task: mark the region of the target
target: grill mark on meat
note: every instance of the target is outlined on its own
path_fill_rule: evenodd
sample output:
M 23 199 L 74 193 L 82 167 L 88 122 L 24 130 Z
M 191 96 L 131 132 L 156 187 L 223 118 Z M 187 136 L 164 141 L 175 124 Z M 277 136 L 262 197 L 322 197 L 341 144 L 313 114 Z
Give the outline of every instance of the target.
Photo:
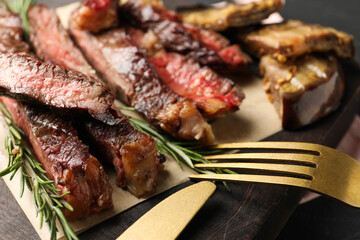
M 243 52 L 238 44 L 233 44 L 231 45 L 229 40 L 222 35 L 214 31 L 210 30 L 202 29 L 194 25 L 184 23 L 183 25 L 192 35 L 195 39 L 199 39 L 207 48 L 212 50 L 216 52 L 222 59 L 227 65 L 225 70 L 237 71 L 242 70 L 242 67 L 252 62 L 250 56 Z M 224 71 L 224 69 L 216 68 L 216 70 Z
M 112 189 L 109 183 L 108 178 L 103 168 L 95 157 L 90 154 L 87 146 L 78 139 L 77 132 L 70 123 L 61 119 L 52 111 L 48 109 L 22 104 L 12 99 L 1 97 L 1 100 L 7 108 L 13 117 L 14 123 L 22 129 L 25 133 L 34 150 L 36 156 L 43 166 L 49 179 L 54 181 L 56 188 L 61 190 L 60 194 L 69 191 L 71 193 L 63 197 L 74 209 L 74 211 L 64 210 L 66 217 L 70 220 L 80 219 L 108 208 L 112 207 Z
M 157 152 L 155 142 L 153 138 L 145 134 L 138 131 L 131 126 L 129 122 L 124 123 L 114 126 L 109 126 L 97 121 L 93 120 L 87 122 L 81 126 L 85 131 L 88 139 L 97 147 L 98 156 L 114 165 L 117 173 L 116 183 L 120 187 L 126 188 L 135 196 L 139 197 L 149 193 L 154 192 L 157 181 L 158 172 L 163 168 L 163 164 L 161 164 L 157 156 Z
M 23 40 L 23 35 L 22 22 L 19 16 L 15 14 L 8 10 L 6 4 L 1 2 L 0 5 L 0 52 L 19 53 L 25 53 L 29 51 L 29 47 Z
M 278 61 L 285 62 L 287 58 L 299 56 L 306 53 L 317 52 L 322 52 L 333 51 L 337 56 L 347 58 L 353 57 L 354 53 L 353 36 L 337 30 L 316 24 L 307 24 L 297 20 L 290 20 L 284 23 L 266 26 L 256 31 L 251 32 L 247 34 L 240 34 L 239 37 L 245 44 L 250 53 L 258 57 L 268 54 L 270 54 L 278 60 Z
M 199 64 L 187 59 L 183 56 L 175 53 L 164 53 L 151 58 L 150 59 L 155 69 L 165 84 L 171 88 L 176 93 L 182 96 L 187 97 L 195 101 L 197 106 L 206 117 L 210 118 L 214 118 L 222 116 L 228 111 L 234 111 L 238 110 L 240 103 L 244 98 L 244 94 L 240 89 L 236 88 L 233 82 L 229 79 L 223 78 L 218 75 L 209 68 L 200 66 Z
M 115 99 L 109 88 L 95 79 L 87 76 L 79 72 L 70 70 L 56 65 L 43 63 L 29 56 L 18 54 L 1 54 L 0 57 L 0 91 L 2 94 L 20 99 L 33 99 L 43 104 L 53 107 L 63 109 L 76 109 L 85 110 L 94 117 L 108 124 L 112 125 L 121 121 L 122 119 L 114 117 L 111 108 Z
M 175 13 L 166 9 L 158 4 L 151 3 L 143 1 L 138 1 L 130 0 L 120 6 L 120 15 L 126 18 L 125 22 L 130 22 L 133 26 L 146 30 L 152 29 L 167 50 L 189 55 L 187 56 L 193 59 L 202 65 L 206 65 L 215 68 L 225 67 L 225 63 L 214 50 L 207 48 L 205 44 L 198 39 L 194 38 L 190 32 L 183 25 L 180 21 L 181 18 Z
M 62 26 L 59 19 L 56 14 L 55 10 L 49 8 L 44 5 L 37 5 L 30 8 L 28 12 L 29 25 L 31 34 L 30 37 L 31 42 L 35 50 L 37 55 L 46 61 L 59 65 L 67 67 L 85 74 L 89 76 L 96 77 L 96 73 L 87 62 L 78 48 L 76 48 L 73 42 L 72 42 L 68 33 Z
M 113 126 L 109 126 L 98 121 L 87 119 L 81 122 L 77 121 L 78 129 L 81 129 L 87 137 L 83 139 L 92 139 L 90 146 L 97 148 L 98 155 L 99 159 L 103 159 L 113 164 L 117 173 L 117 178 L 116 182 L 119 187 L 128 188 L 131 193 L 138 197 L 155 190 L 158 172 L 164 167 L 158 160 L 156 146 L 153 138 L 137 130 L 126 121 Z M 90 75 L 95 72 L 87 63 L 82 54 L 74 45 L 66 31 L 61 25 L 55 11 L 51 10 L 44 6 L 38 5 L 30 9 L 29 14 L 29 21 L 32 34 L 31 39 L 38 55 L 48 61 L 54 62 L 65 67 L 79 71 L 85 74 Z M 58 54 L 60 51 L 67 54 Z M 47 47 L 51 43 L 52 47 Z
M 164 83 L 176 93 L 182 96 L 190 98 L 196 102 L 197 106 L 204 115 L 209 118 L 215 118 L 223 115 L 228 111 L 236 111 L 244 97 L 243 93 L 240 89 L 236 88 L 234 83 L 230 79 L 224 78 L 218 75 L 208 67 L 202 67 L 197 63 L 190 59 L 188 59 L 184 56 L 173 52 L 170 53 L 165 51 L 158 42 L 157 36 L 150 31 L 145 34 L 140 30 L 129 27 L 127 29 L 132 39 L 137 46 L 145 50 L 148 55 L 150 61 Z
M 97 35 L 93 35 L 88 32 L 79 30 L 70 23 L 71 27 L 70 31 L 77 43 L 83 51 L 90 62 L 97 71 L 102 77 L 117 94 L 117 96 L 127 102 L 146 117 L 150 122 L 174 136 L 189 140 L 200 140 L 206 143 L 211 143 L 214 139 L 210 125 L 203 118 L 194 105 L 190 100 L 180 97 L 160 82 L 157 75 L 150 67 L 144 55 L 131 41 L 124 29 L 115 29 Z M 175 109 L 176 111 L 170 112 Z

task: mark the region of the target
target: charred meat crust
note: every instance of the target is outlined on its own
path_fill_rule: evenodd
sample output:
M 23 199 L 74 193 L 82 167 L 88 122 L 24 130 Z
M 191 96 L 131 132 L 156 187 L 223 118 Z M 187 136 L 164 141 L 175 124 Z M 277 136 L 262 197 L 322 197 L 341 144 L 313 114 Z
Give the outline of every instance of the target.
M 16 100 L 2 97 L 1 100 L 5 105 L 13 117 L 15 124 L 21 128 L 25 133 L 34 150 L 35 155 L 42 164 L 47 173 L 48 178 L 54 181 L 55 185 L 63 193 L 69 191 L 71 192 L 63 198 L 74 208 L 73 212 L 65 210 L 66 217 L 71 220 L 80 219 L 108 208 L 112 207 L 112 189 L 109 183 L 108 178 L 103 168 L 95 157 L 90 155 L 88 147 L 78 139 L 77 132 L 69 122 L 62 120 L 51 110 L 18 103 Z
M 226 63 L 227 67 L 222 69 L 220 68 L 216 68 L 217 71 L 224 71 L 228 70 L 235 71 L 240 71 L 244 69 L 243 67 L 253 62 L 250 56 L 243 52 L 241 48 L 238 44 L 233 44 L 231 45 L 229 40 L 222 35 L 212 30 L 203 29 L 191 24 L 182 24 L 192 35 L 195 39 L 199 39 L 207 48 L 212 50 L 216 52 L 222 59 Z
M 1 92 L 9 96 L 14 97 L 33 99 L 43 104 L 60 109 L 76 109 L 85 110 L 94 117 L 110 125 L 116 124 L 121 120 L 112 115 L 111 110 L 114 100 L 115 99 L 110 90 L 110 89 L 96 79 L 66 68 L 51 64 L 43 63 L 32 57 L 20 54 L 0 54 L 0 80 L 1 78 L 0 86 Z
M 90 62 L 101 76 L 117 94 L 119 98 L 124 100 L 145 116 L 150 122 L 174 136 L 190 140 L 200 140 L 206 143 L 211 143 L 214 139 L 210 126 L 196 109 L 195 105 L 187 99 L 181 97 L 177 95 L 167 87 L 161 83 L 157 75 L 151 68 L 142 52 L 134 45 L 124 29 L 121 28 L 108 31 L 97 35 L 93 35 L 88 32 L 80 30 L 70 24 L 70 31 L 77 43 L 83 51 Z M 168 110 L 172 108 L 178 109 L 177 114 L 171 114 Z M 170 114 L 172 118 L 165 119 Z
M 200 67 L 199 64 L 191 60 L 187 60 L 184 56 L 174 53 L 164 53 L 149 58 L 163 82 L 169 86 L 174 92 L 182 96 L 190 98 L 194 101 L 201 112 L 208 118 L 216 118 L 224 115 L 229 111 L 234 111 L 238 110 L 240 103 L 244 99 L 244 95 L 242 91 L 236 87 L 234 83 L 229 79 L 221 77 L 207 67 Z
M 99 159 L 106 160 L 114 165 L 117 175 L 117 185 L 124 188 L 128 188 L 131 193 L 138 197 L 155 190 L 158 172 L 162 169 L 163 165 L 158 162 L 156 146 L 153 138 L 142 133 L 134 128 L 128 121 L 124 121 L 120 124 L 110 126 L 88 118 L 81 121 L 77 121 L 77 129 L 82 129 L 81 133 L 87 136 L 84 139 L 91 139 L 90 144 L 91 148 L 97 148 Z M 90 75 L 95 72 L 88 64 L 80 51 L 74 45 L 65 29 L 61 26 L 55 11 L 43 6 L 39 5 L 30 9 L 29 14 L 29 18 L 32 35 L 31 39 L 37 54 L 47 61 L 50 61 L 71 69 L 77 70 L 85 74 Z
M 122 123 L 115 126 L 109 126 L 94 120 L 90 120 L 81 126 L 86 136 L 92 142 L 91 146 L 96 146 L 99 158 L 103 159 L 114 165 L 117 173 L 117 178 L 116 182 L 119 187 L 126 188 L 134 195 L 139 197 L 154 191 L 156 186 L 158 173 L 163 167 L 158 158 L 155 142 L 153 138 L 145 134 L 138 131 L 131 126 L 129 122 Z
M 230 111 L 236 111 L 244 97 L 243 92 L 229 79 L 222 77 L 206 66 L 202 67 L 196 62 L 180 54 L 173 52 L 168 52 L 163 48 L 156 35 L 151 30 L 144 34 L 141 29 L 137 29 L 130 27 L 126 27 L 127 31 L 136 45 L 145 51 L 152 66 L 156 71 L 164 84 L 165 84 L 175 92 L 181 96 L 186 97 L 194 101 L 201 112 L 208 118 L 214 118 L 219 117 Z
M 11 12 L 7 9 L 6 4 L 1 2 L 0 5 L 0 52 L 17 53 L 25 53 L 29 51 L 29 47 L 23 40 L 23 35 L 22 22 L 19 16 Z
M 179 20 L 180 19 L 177 14 L 155 4 L 143 1 L 137 1 L 129 0 L 119 8 L 120 16 L 121 16 L 127 19 L 123 21 L 127 21 L 131 23 L 136 27 L 140 28 L 146 31 L 150 29 L 157 35 L 164 46 L 168 50 L 190 55 L 188 56 L 203 65 L 207 65 L 213 67 L 225 67 L 225 63 L 215 51 L 207 48 L 200 40 L 194 38 L 187 30 Z
M 283 23 L 266 26 L 253 32 L 243 35 L 240 34 L 240 39 L 242 39 L 248 51 L 255 56 L 259 57 L 263 55 L 270 54 L 274 57 L 283 62 L 288 58 L 299 56 L 306 53 L 317 52 L 324 52 L 333 51 L 338 57 L 348 58 L 353 57 L 354 53 L 353 36 L 347 34 L 343 32 L 316 24 L 307 24 L 297 20 L 288 20 L 287 22 Z

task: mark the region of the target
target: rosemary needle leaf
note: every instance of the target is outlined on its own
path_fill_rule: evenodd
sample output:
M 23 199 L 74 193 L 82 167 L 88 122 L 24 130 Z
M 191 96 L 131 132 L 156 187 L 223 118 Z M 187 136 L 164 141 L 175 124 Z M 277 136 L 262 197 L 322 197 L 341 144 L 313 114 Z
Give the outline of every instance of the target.
M 10 182 L 12 180 L 18 170 L 20 166 L 16 168 L 13 170 L 12 176 L 11 174 L 10 178 Z
M 39 206 L 39 211 L 43 211 L 46 206 L 46 201 L 42 195 L 42 203 L 40 207 Z
M 51 240 L 56 239 L 56 217 L 52 217 L 51 220 L 50 226 L 51 234 Z
M 35 161 L 35 165 L 36 169 L 45 174 L 46 174 L 46 172 L 42 167 L 42 165 L 36 162 Z
M 62 203 L 64 206 L 66 208 L 70 211 L 72 212 L 74 210 L 72 206 L 68 203 L 66 201 L 62 201 Z
M 40 210 L 40 230 L 42 228 L 43 224 L 43 217 L 44 219 L 43 213 L 44 215 L 43 211 Z
M 12 165 L 9 166 L 5 169 L 0 172 L 0 177 L 2 177 L 10 173 L 12 171 L 10 170 L 12 167 Z
M 22 131 L 24 130 L 22 130 L 17 126 L 13 124 L 11 124 L 12 127 L 16 129 L 16 131 L 18 131 L 21 135 L 25 135 L 26 134 Z
M 53 207 L 53 209 L 58 217 L 62 225 L 65 229 L 67 231 L 63 231 L 70 237 L 72 237 L 68 239 L 71 239 L 78 240 L 78 238 L 73 230 L 69 225 L 64 216 L 62 212 L 59 208 L 55 207 Z
M 37 181 L 41 184 L 43 185 L 48 184 L 53 184 L 54 182 L 50 180 L 44 180 L 42 179 L 38 176 L 36 176 Z
M 12 120 L 7 117 L 5 117 L 5 121 L 9 126 L 11 124 Z
M 50 197 L 55 198 L 61 198 L 69 194 L 71 192 L 67 191 L 69 192 L 66 192 L 60 195 L 51 194 Z
M 15 137 L 19 140 L 21 140 L 21 136 L 19 132 L 11 125 L 9 127 L 10 132 L 13 134 L 14 138 Z
M 57 207 L 61 208 L 65 207 L 60 203 L 60 201 L 54 198 L 51 200 L 54 201 L 57 205 Z
M 12 120 L 13 119 L 11 115 L 6 108 L 2 102 L 0 102 L 0 109 L 5 116 L 9 119 Z
M 135 111 L 135 108 L 134 107 L 130 107 L 122 106 L 124 107 L 119 107 L 120 110 L 126 110 L 131 111 Z

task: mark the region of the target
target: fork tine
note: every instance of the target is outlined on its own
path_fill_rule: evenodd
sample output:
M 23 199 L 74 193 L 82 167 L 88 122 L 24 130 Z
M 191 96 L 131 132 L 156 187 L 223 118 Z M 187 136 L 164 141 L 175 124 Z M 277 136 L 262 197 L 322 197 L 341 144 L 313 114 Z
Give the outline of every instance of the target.
M 206 163 L 202 164 L 195 164 L 195 167 L 200 168 L 229 168 L 233 169 L 252 170 L 262 171 L 266 172 L 270 171 L 280 173 L 289 173 L 297 175 L 303 175 L 308 178 L 312 179 L 314 168 L 307 166 L 299 166 L 287 164 L 274 164 L 254 163 Z
M 317 144 L 298 142 L 240 142 L 238 143 L 230 143 L 220 144 L 212 146 L 212 148 L 217 149 L 270 149 L 278 149 L 297 150 L 303 150 L 312 151 L 318 153 L 320 153 L 318 149 L 323 146 Z
M 292 177 L 278 176 L 259 175 L 245 174 L 196 174 L 194 175 L 190 175 L 189 178 L 191 179 L 204 180 L 227 181 L 237 181 L 244 182 L 261 183 L 265 183 L 285 185 L 300 187 L 312 189 L 310 188 L 312 180 L 309 180 Z
M 285 162 L 283 161 L 298 163 L 309 163 L 313 166 L 316 166 L 317 162 L 318 156 L 307 154 L 298 154 L 290 153 L 292 154 L 284 153 L 236 153 L 234 154 L 225 154 L 215 155 L 205 156 L 205 159 L 210 160 L 269 160 L 278 161 Z

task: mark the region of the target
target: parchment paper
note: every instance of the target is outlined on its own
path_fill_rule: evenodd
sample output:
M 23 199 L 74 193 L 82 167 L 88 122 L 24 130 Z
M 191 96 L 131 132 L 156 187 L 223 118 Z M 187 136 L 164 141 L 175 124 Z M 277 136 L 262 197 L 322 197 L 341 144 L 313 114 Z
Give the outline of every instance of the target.
M 268 101 L 267 97 L 262 88 L 260 79 L 239 76 L 232 79 L 243 88 L 246 98 L 241 106 L 241 109 L 235 113 L 228 114 L 226 117 L 216 120 L 211 124 L 218 143 L 228 142 L 249 141 L 258 141 L 281 130 L 281 124 L 278 116 L 272 104 Z M 126 191 L 115 186 L 115 171 L 109 168 L 107 171 L 114 191 L 113 196 L 114 208 L 100 213 L 79 221 L 70 223 L 76 232 L 81 232 L 145 200 L 136 198 Z M 10 183 L 9 176 L 4 177 L 5 182 L 39 235 L 41 239 L 50 239 L 50 233 L 46 224 L 40 230 L 40 219 L 36 217 L 36 212 L 32 194 L 26 187 L 23 197 L 19 199 L 20 189 L 20 176 L 18 173 Z M 193 171 L 185 166 L 182 170 L 173 159 L 168 158 L 165 164 L 165 168 L 159 175 L 157 190 L 156 194 L 160 193 L 184 182 L 188 180 L 188 175 Z M 0 169 L 6 168 L 7 164 L 7 154 L 4 148 L 4 139 L 8 132 L 7 126 L 2 117 L 0 117 Z M 63 24 L 67 27 L 67 21 L 69 14 L 77 5 L 76 3 L 57 9 L 57 12 Z M 63 233 L 59 232 L 57 237 L 62 239 Z

